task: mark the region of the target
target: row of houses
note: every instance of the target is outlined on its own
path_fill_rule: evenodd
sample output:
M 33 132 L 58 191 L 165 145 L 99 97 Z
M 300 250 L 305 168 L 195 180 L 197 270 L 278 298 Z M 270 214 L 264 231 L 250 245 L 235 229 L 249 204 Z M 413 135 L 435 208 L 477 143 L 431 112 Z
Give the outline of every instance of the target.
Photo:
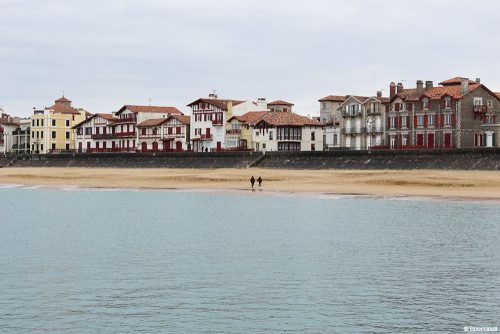
M 331 95 L 320 99 L 320 118 L 325 127 L 325 149 L 349 148 L 357 150 L 372 149 L 419 149 L 454 148 L 499 147 L 498 138 L 500 134 L 500 125 L 497 121 L 500 111 L 500 93 L 495 93 L 483 84 L 479 78 L 474 81 L 459 76 L 440 82 L 436 87 L 431 80 L 425 82 L 418 80 L 414 88 L 405 88 L 402 83 L 391 82 L 389 86 L 389 97 L 383 97 L 380 91 L 373 97 L 349 95 L 345 96 Z
M 179 152 L 190 151 L 199 152 L 255 150 L 259 151 L 300 150 L 323 150 L 323 127 L 318 120 L 292 112 L 293 104 L 280 100 L 268 103 L 264 97 L 256 101 L 220 99 L 213 93 L 206 98 L 197 99 L 188 105 L 191 110 L 191 115 L 186 115 L 174 106 L 125 105 L 113 113 L 101 113 L 91 114 L 84 109 L 72 106 L 72 101 L 64 96 L 54 101 L 52 106 L 41 109 L 35 109 L 31 118 L 22 120 L 9 118 L 9 122 L 2 122 L 2 140 L 4 131 L 9 134 L 9 140 L 5 143 L 3 153 L 10 152 L 40 154 L 68 152 L 90 153 L 113 152 Z M 16 132 L 22 135 L 22 146 L 13 145 Z M 22 151 L 15 148 L 22 147 Z
M 104 152 L 175 152 L 192 151 L 197 152 L 254 150 L 259 151 L 308 151 L 350 149 L 355 150 L 378 149 L 418 149 L 451 148 L 499 147 L 500 123 L 496 123 L 500 112 L 500 93 L 494 92 L 481 83 L 480 78 L 473 81 L 466 78 L 458 77 L 441 82 L 435 87 L 432 81 L 417 81 L 414 88 L 405 88 L 402 83 L 389 83 L 389 97 L 384 97 L 380 90 L 373 96 L 343 95 L 330 95 L 320 100 L 320 117 L 310 118 L 293 112 L 294 104 L 280 100 L 269 102 L 264 98 L 249 100 L 220 99 L 215 93 L 187 104 L 191 110 L 188 116 L 174 106 L 124 105 L 115 112 L 91 114 L 83 108 L 72 106 L 72 102 L 64 96 L 56 100 L 52 106 L 35 110 L 29 120 L 12 117 L 2 112 L 0 120 L 0 152 L 43 154 L 63 152 L 97 153 Z

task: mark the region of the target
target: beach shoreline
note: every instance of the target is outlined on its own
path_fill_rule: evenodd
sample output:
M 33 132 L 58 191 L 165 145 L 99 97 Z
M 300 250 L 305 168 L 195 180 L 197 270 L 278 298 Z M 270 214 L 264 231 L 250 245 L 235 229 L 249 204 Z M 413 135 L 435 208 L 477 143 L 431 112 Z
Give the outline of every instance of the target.
M 252 175 L 256 178 L 261 175 L 263 179 L 263 194 L 311 194 L 331 196 L 403 197 L 465 200 L 500 201 L 500 172 L 476 171 L 410 170 L 290 170 L 264 169 L 163 169 L 55 168 L 50 168 L 0 168 L 0 184 L 29 186 L 69 187 L 104 189 L 130 189 L 186 191 L 211 191 L 247 193 L 250 188 L 249 180 Z

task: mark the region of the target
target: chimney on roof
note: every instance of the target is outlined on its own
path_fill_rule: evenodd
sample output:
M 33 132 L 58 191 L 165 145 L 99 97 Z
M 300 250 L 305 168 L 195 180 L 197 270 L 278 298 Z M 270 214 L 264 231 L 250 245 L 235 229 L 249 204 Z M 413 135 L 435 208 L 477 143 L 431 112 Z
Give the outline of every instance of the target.
M 213 99 L 217 99 L 218 97 L 216 93 L 210 93 L 209 96 L 209 98 Z
M 376 96 L 378 97 L 376 98 L 381 98 L 382 96 L 382 91 L 377 91 Z
M 469 88 L 469 79 L 467 78 L 461 78 L 461 94 L 466 94 L 468 92 Z
M 257 104 L 260 108 L 267 109 L 267 101 L 265 97 L 263 98 L 258 98 L 257 103 Z
M 400 81 L 397 85 L 397 92 L 398 94 L 402 93 L 403 87 L 403 85 Z
M 391 82 L 390 85 L 390 98 L 391 98 L 396 95 L 396 84 L 393 82 Z
M 422 95 L 424 91 L 423 86 L 423 81 L 421 80 L 417 80 L 416 85 L 416 90 L 417 96 L 418 96 Z
M 478 85 L 482 83 L 481 82 L 480 78 L 476 78 L 475 80 L 477 85 L 478 83 Z
M 433 81 L 426 81 L 425 84 L 425 90 L 427 91 L 433 88 Z

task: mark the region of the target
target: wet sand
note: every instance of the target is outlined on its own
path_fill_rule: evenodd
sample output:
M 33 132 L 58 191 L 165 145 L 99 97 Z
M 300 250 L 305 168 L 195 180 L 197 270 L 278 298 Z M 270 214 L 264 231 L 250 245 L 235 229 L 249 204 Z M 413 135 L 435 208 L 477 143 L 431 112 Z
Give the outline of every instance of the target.
M 246 190 L 250 188 L 249 180 L 252 175 L 256 178 L 261 175 L 264 180 L 262 188 L 266 191 L 301 193 L 318 193 L 381 196 L 406 196 L 495 200 L 500 199 L 500 172 L 482 171 L 405 170 L 374 170 L 370 171 L 350 170 L 287 170 L 265 169 L 135 169 L 56 168 L 2 168 L 0 172 L 0 184 L 38 185 L 45 186 L 72 186 L 106 188 L 178 189 Z

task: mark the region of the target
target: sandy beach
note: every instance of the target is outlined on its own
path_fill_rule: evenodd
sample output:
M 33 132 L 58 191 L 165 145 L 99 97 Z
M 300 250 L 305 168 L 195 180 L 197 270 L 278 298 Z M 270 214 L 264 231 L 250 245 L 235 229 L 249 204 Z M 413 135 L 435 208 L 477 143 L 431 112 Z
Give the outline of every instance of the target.
M 0 168 L 0 184 L 36 185 L 47 186 L 70 186 L 116 188 L 171 189 L 192 189 L 245 190 L 250 188 L 249 180 L 252 175 L 256 178 L 261 175 L 264 180 L 263 189 L 267 192 L 321 193 L 383 196 L 407 196 L 494 200 L 500 199 L 500 172 L 477 171 L 407 170 L 358 171 L 348 170 L 287 170 L 265 169 L 218 169 L 214 170 L 192 169 L 110 169 L 78 168 Z

